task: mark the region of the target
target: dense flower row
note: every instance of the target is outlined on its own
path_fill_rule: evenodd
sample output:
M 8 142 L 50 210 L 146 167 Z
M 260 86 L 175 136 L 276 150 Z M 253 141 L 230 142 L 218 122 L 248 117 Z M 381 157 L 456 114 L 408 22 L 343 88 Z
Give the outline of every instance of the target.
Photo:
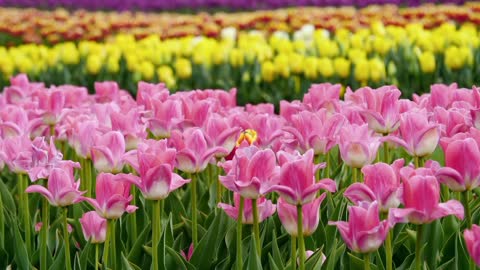
M 355 30 L 368 26 L 375 21 L 380 21 L 387 25 L 405 26 L 409 23 L 417 22 L 423 24 L 427 28 L 435 27 L 450 21 L 458 23 L 469 22 L 476 24 L 480 22 L 480 5 L 476 1 L 462 6 L 452 5 L 425 5 L 409 8 L 401 8 L 392 5 L 380 6 L 370 6 L 359 10 L 352 7 L 331 8 L 297 8 L 236 13 L 223 13 L 188 15 L 184 14 L 164 13 L 158 14 L 154 13 L 128 12 L 117 13 L 111 12 L 91 12 L 81 11 L 69 12 L 61 9 L 53 11 L 44 11 L 33 9 L 0 8 L 0 44 L 41 43 L 53 44 L 64 41 L 93 40 L 104 40 L 116 33 L 128 33 L 140 38 L 153 34 L 163 38 L 204 35 L 217 38 L 223 28 L 232 27 L 242 30 L 250 30 L 254 29 L 271 33 L 277 30 L 292 32 L 299 29 L 306 24 L 312 24 L 318 29 L 334 30 L 340 28 Z
M 410 97 L 414 92 L 421 93 L 428 90 L 429 85 L 437 82 L 448 83 L 458 82 L 461 87 L 480 83 L 480 62 L 479 35 L 475 25 L 465 23 L 457 28 L 454 24 L 446 23 L 429 31 L 418 24 L 409 24 L 405 27 L 389 26 L 376 22 L 369 27 L 356 32 L 340 29 L 333 33 L 323 30 L 317 30 L 311 25 L 306 25 L 294 33 L 292 38 L 285 32 L 278 31 L 268 38 L 259 32 L 239 33 L 233 28 L 223 29 L 221 38 L 191 37 L 161 40 L 156 35 L 137 41 L 132 36 L 122 35 L 107 43 L 84 41 L 76 45 L 72 43 L 61 43 L 51 47 L 40 45 L 25 45 L 8 48 L 0 47 L 0 58 L 1 86 L 8 84 L 8 77 L 18 73 L 26 73 L 34 79 L 50 84 L 82 84 L 93 90 L 93 82 L 100 80 L 114 80 L 134 94 L 137 81 L 163 82 L 172 90 L 212 88 L 227 89 L 237 87 L 240 104 L 266 102 L 278 103 L 282 99 L 301 98 L 312 82 L 332 82 L 355 88 L 367 85 L 378 86 L 385 84 L 396 84 L 404 91 L 403 96 Z
M 413 101 L 399 98 L 402 92 L 392 85 L 374 89 L 367 87 L 345 93 L 344 101 L 340 99 L 341 85 L 313 84 L 302 100 L 280 102 L 280 114 L 275 114 L 273 104 L 236 106 L 236 91 L 211 90 L 170 93 L 163 84 L 139 83 L 136 100 L 114 82 L 95 83 L 95 95 L 89 95 L 86 88 L 68 85 L 47 88 L 41 83 L 31 83 L 24 74 L 13 78 L 0 97 L 0 166 L 4 167 L 0 183 L 0 237 L 1 267 L 55 269 L 81 267 L 160 269 L 243 269 L 243 265 L 251 269 L 317 269 L 323 265 L 327 269 L 357 268 L 359 264 L 370 270 L 371 264 L 389 269 L 415 266 L 416 270 L 456 267 L 474 269 L 474 262 L 480 262 L 478 201 L 471 196 L 478 196 L 480 183 L 480 92 L 478 88 L 460 89 L 455 85 L 432 85 L 430 93 L 414 97 Z
M 30 0 L 0 0 L 0 6 L 28 7 L 47 8 L 51 8 L 62 7 L 72 9 L 78 9 L 101 10 L 105 9 L 122 11 L 127 10 L 142 10 L 146 11 L 159 10 L 169 10 L 188 9 L 186 10 L 225 8 L 231 10 L 240 9 L 245 10 L 252 10 L 293 6 L 337 6 L 341 5 L 348 6 L 364 6 L 378 4 L 389 4 L 413 6 L 419 5 L 424 1 L 418 0 L 344 0 L 340 1 L 332 0 L 243 0 L 198 0 L 194 1 L 184 0 L 171 1 L 161 0 L 153 0 L 148 1 L 144 0 L 109 0 L 105 1 L 85 0 L 50 0 L 46 1 Z M 465 0 L 441 0 L 431 1 L 427 3 L 434 3 L 439 4 L 443 3 L 458 4 L 463 4 Z

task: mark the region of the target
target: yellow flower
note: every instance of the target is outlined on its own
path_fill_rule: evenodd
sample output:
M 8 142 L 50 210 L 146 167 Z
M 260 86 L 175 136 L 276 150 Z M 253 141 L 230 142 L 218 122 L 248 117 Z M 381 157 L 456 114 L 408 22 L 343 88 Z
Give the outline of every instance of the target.
M 102 66 L 102 62 L 100 57 L 99 56 L 95 54 L 92 54 L 87 57 L 86 66 L 88 73 L 94 75 L 98 74 Z
M 464 66 L 465 62 L 465 60 L 459 48 L 455 46 L 451 46 L 446 49 L 445 54 L 445 65 L 451 69 L 459 69 Z
M 274 60 L 275 73 L 280 75 L 285 78 L 288 78 L 290 75 L 289 60 L 286 54 L 279 54 Z
M 359 60 L 355 62 L 355 69 L 354 76 L 357 81 L 362 82 L 366 82 L 369 78 L 369 61 L 365 59 L 359 59 Z
M 337 56 L 339 53 L 339 49 L 338 45 L 335 41 L 331 41 L 327 39 L 326 39 L 317 45 L 320 56 L 325 57 L 327 57 L 331 58 Z
M 261 67 L 261 72 L 263 81 L 267 82 L 271 82 L 274 80 L 275 76 L 275 68 L 274 64 L 270 61 L 267 61 L 263 63 Z
M 175 65 L 175 70 L 178 77 L 182 79 L 190 78 L 192 74 L 192 67 L 190 61 L 184 58 L 180 58 L 176 60 Z
M 386 76 L 385 64 L 384 63 L 381 59 L 377 58 L 374 58 L 369 60 L 369 63 L 370 77 L 372 81 L 377 82 L 385 78 Z
M 350 74 L 350 68 L 351 64 L 350 61 L 344 58 L 335 58 L 334 63 L 334 68 L 336 72 L 339 76 L 341 78 L 347 78 Z
M 160 81 L 165 83 L 168 88 L 172 88 L 175 87 L 176 83 L 173 73 L 173 71 L 170 66 L 162 65 L 157 70 L 157 75 Z
M 0 70 L 4 76 L 5 78 L 9 78 L 13 73 L 15 69 L 14 62 L 8 57 L 0 57 Z
M 109 57 L 107 61 L 107 70 L 111 73 L 115 73 L 119 72 L 120 67 L 119 63 L 119 59 L 115 57 Z
M 331 77 L 334 73 L 334 69 L 332 61 L 330 58 L 323 57 L 318 60 L 318 68 L 319 72 L 322 76 L 327 78 Z
M 234 48 L 230 53 L 230 64 L 234 67 L 236 67 L 243 66 L 245 61 L 245 56 L 242 50 Z
M 317 69 L 318 71 L 317 65 L 318 67 L 317 60 L 315 57 L 308 57 L 305 59 L 304 72 L 305 76 L 309 79 L 316 79 L 318 76 Z
M 155 72 L 155 68 L 153 64 L 151 62 L 147 61 L 143 61 L 141 64 L 140 69 L 142 77 L 142 79 L 148 80 L 148 81 L 152 80 Z
M 435 70 L 436 66 L 435 57 L 433 53 L 429 51 L 425 51 L 427 52 L 424 52 L 419 55 L 419 59 L 420 65 L 422 72 L 427 73 L 433 73 Z
M 291 53 L 293 54 L 289 54 L 289 59 L 288 61 L 290 65 L 290 68 L 294 74 L 299 74 L 303 72 L 304 56 L 296 53 Z

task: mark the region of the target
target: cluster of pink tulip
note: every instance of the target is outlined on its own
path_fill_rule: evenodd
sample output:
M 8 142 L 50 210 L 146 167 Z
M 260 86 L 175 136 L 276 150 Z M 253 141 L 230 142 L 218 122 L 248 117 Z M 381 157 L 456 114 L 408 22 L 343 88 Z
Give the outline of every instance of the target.
M 305 269 L 305 260 L 313 252 L 305 249 L 304 237 L 313 234 L 319 225 L 322 201 L 338 191 L 354 204 L 348 207 L 348 221 L 330 221 L 329 225 L 335 225 L 349 249 L 364 254 L 365 268 L 370 269 L 370 255 L 385 243 L 387 269 L 393 269 L 391 230 L 399 223 L 417 224 L 416 267 L 423 270 L 423 225 L 449 215 L 466 220 L 464 235 L 468 251 L 476 263 L 480 266 L 480 227 L 473 225 L 470 206 L 472 190 L 480 186 L 480 89 L 457 89 L 456 85 L 433 85 L 429 94 L 414 96 L 413 100 L 400 99 L 401 93 L 394 85 L 374 89 L 364 87 L 353 92 L 348 88 L 344 100 L 340 100 L 341 85 L 321 84 L 313 85 L 302 101 L 280 102 L 280 114 L 275 114 L 273 104 L 236 106 L 236 91 L 210 90 L 170 93 L 163 84 L 156 85 L 140 82 L 136 99 L 112 82 L 95 83 L 95 95 L 89 95 L 86 88 L 67 85 L 46 87 L 42 83 L 30 83 L 24 74 L 13 78 L 0 96 L 0 168 L 6 167 L 18 177 L 17 185 L 19 212 L 24 230 L 24 239 L 29 255 L 35 243 L 40 246 L 40 269 L 47 269 L 47 239 L 51 206 L 62 209 L 66 267 L 71 270 L 71 254 L 69 248 L 69 221 L 69 206 L 83 202 L 88 203 L 94 211 L 85 212 L 79 221 L 86 239 L 93 244 L 104 244 L 102 265 L 115 269 L 115 222 L 126 213 L 131 213 L 135 231 L 135 185 L 145 200 L 152 201 L 151 225 L 152 231 L 152 269 L 159 269 L 158 247 L 161 237 L 163 202 L 176 189 L 188 189 L 191 193 L 191 246 L 185 258 L 189 260 L 199 243 L 197 227 L 197 185 L 216 185 L 216 205 L 237 222 L 237 269 L 243 269 L 242 240 L 242 224 L 251 224 L 256 251 L 260 256 L 262 251 L 260 224 L 276 212 L 285 230 L 291 237 L 291 264 L 293 268 Z M 32 242 L 29 200 L 31 193 L 43 194 L 39 242 Z M 445 154 L 445 167 L 429 159 L 439 144 Z M 198 178 L 201 172 L 222 168 L 223 172 L 205 182 Z M 348 179 L 336 179 L 333 168 L 339 161 Z M 395 153 L 406 152 L 409 159 L 395 159 Z M 225 202 L 233 193 L 233 204 Z M 452 191 L 441 189 L 441 183 Z

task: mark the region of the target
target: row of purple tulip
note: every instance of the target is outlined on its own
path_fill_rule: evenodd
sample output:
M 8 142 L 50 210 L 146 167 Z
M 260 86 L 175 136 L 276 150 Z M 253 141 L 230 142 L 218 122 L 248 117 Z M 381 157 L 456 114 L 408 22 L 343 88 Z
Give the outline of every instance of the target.
M 362 7 L 375 4 L 389 4 L 415 6 L 425 3 L 448 3 L 463 4 L 464 0 L 362 0 L 263 0 L 259 1 L 255 0 L 245 0 L 241 1 L 233 0 L 180 0 L 174 1 L 156 0 L 152 1 L 140 0 L 107 0 L 103 1 L 85 0 L 80 1 L 68 0 L 45 0 L 41 1 L 31 0 L 0 0 L 0 6 L 32 7 L 49 8 L 59 7 L 94 10 L 141 10 L 145 11 L 162 10 L 219 8 L 234 9 L 246 9 L 250 10 L 278 8 L 292 6 L 358 6 Z
M 280 102 L 280 114 L 275 114 L 273 104 L 236 106 L 236 91 L 211 90 L 170 93 L 163 84 L 156 85 L 140 82 L 136 100 L 113 82 L 95 83 L 96 95 L 89 95 L 86 88 L 67 85 L 47 88 L 42 83 L 30 83 L 25 75 L 16 76 L 0 97 L 0 167 L 6 165 L 11 172 L 19 175 L 18 192 L 27 250 L 32 248 L 27 193 L 41 193 L 51 205 L 65 209 L 65 240 L 68 247 L 68 206 L 85 200 L 95 210 L 85 213 L 80 220 L 86 239 L 94 243 L 105 242 L 103 264 L 112 267 L 109 261 L 109 243 L 114 242 L 109 225 L 126 213 L 133 213 L 139 209 L 133 204 L 130 185 L 136 185 L 145 199 L 155 202 L 152 211 L 152 252 L 154 269 L 158 269 L 158 244 L 160 237 L 161 202 L 173 192 L 187 185 L 191 191 L 192 251 L 198 246 L 196 186 L 202 184 L 197 176 L 212 164 L 223 168 L 225 175 L 219 177 L 217 202 L 219 207 L 238 222 L 237 243 L 242 243 L 242 224 L 253 224 L 254 240 L 259 256 L 262 249 L 259 224 L 277 212 L 285 231 L 292 236 L 292 243 L 298 241 L 298 267 L 304 270 L 307 253 L 303 237 L 314 234 L 319 224 L 320 205 L 329 194 L 341 191 L 354 205 L 348 207 L 349 217 L 348 222 L 333 220 L 328 223 L 336 226 L 349 249 L 365 255 L 365 268 L 370 267 L 370 254 L 386 242 L 387 270 L 392 268 L 391 240 L 388 233 L 399 223 L 417 224 L 416 269 L 423 269 L 422 226 L 449 215 L 466 220 L 465 238 L 468 250 L 476 263 L 480 265 L 480 227 L 473 225 L 469 205 L 472 191 L 480 185 L 480 89 L 458 89 L 456 85 L 433 85 L 429 94 L 414 96 L 412 100 L 400 99 L 401 92 L 395 86 L 386 86 L 376 89 L 366 87 L 353 91 L 347 89 L 344 100 L 340 100 L 341 85 L 321 84 L 313 85 L 302 101 Z M 353 184 L 342 187 L 345 183 L 332 177 L 330 155 L 336 146 L 344 166 L 352 169 Z M 462 205 L 452 194 L 441 198 L 440 183 L 465 197 Z M 439 144 L 445 155 L 445 167 L 427 157 L 433 154 Z M 222 202 L 221 186 L 234 193 L 233 205 Z M 391 151 L 402 148 L 409 158 L 393 160 Z M 74 151 L 80 162 L 65 159 L 67 145 Z M 40 250 L 41 268 L 46 266 L 46 248 Z M 75 181 L 74 171 L 81 167 L 81 181 Z M 292 264 L 296 269 L 297 251 L 292 248 Z M 66 249 L 66 265 L 70 269 L 70 251 Z M 88 166 L 90 160 L 98 175 L 94 177 Z M 29 181 L 39 183 L 41 179 L 49 179 L 45 184 L 30 185 Z M 41 230 L 47 230 L 49 221 L 45 218 Z M 236 269 L 242 269 L 243 260 L 238 259 Z M 237 259 L 242 257 L 242 248 L 237 248 Z M 326 158 L 324 163 L 313 162 L 319 158 Z M 324 179 L 319 178 L 321 168 Z M 45 233 L 39 243 L 44 243 Z M 55 144 L 63 146 L 58 150 Z

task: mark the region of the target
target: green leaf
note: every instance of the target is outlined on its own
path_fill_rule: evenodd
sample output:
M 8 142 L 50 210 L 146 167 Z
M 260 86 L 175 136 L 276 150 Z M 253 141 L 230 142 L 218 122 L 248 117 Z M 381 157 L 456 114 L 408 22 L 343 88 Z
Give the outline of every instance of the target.
M 283 268 L 279 268 L 276 263 L 271 254 L 268 254 L 269 262 L 269 266 L 271 270 L 277 270 L 284 269 L 284 266 Z
M 360 258 L 356 256 L 349 252 L 348 251 L 348 255 L 350 259 L 350 269 L 356 269 L 360 270 L 364 269 L 364 258 Z M 377 269 L 377 266 L 372 264 L 370 261 L 370 269 L 375 270 Z
M 248 263 L 248 269 L 251 270 L 262 270 L 261 260 L 258 255 L 256 247 L 253 232 L 252 235 L 250 239 L 250 249 Z
M 166 245 L 165 249 L 167 252 L 173 259 L 175 263 L 177 269 L 191 269 L 190 267 L 188 268 L 187 267 L 185 263 L 185 259 L 181 256 L 173 249 L 167 246 Z M 194 268 L 193 265 L 189 265 L 192 267 Z
M 274 260 L 276 266 L 280 268 L 280 269 L 284 269 L 285 268 L 283 262 L 282 256 L 279 249 L 277 241 L 277 237 L 275 231 L 276 230 L 273 230 L 272 245 L 273 260 Z
M 306 269 L 319 270 L 321 269 L 323 263 L 322 260 L 324 255 L 323 255 L 322 251 L 323 247 L 322 247 L 318 249 L 306 260 L 305 265 L 305 267 Z
M 128 260 L 125 256 L 123 252 L 121 252 L 121 255 L 122 269 L 129 270 L 142 270 L 141 268 L 130 262 Z
M 4 180 L 0 180 L 0 190 L 1 198 L 3 202 L 5 209 L 7 209 L 12 213 L 16 213 L 16 205 L 12 196 L 10 192 L 7 187 L 3 181 Z
M 15 242 L 15 261 L 19 270 L 26 270 L 30 269 L 29 257 L 27 253 L 26 247 L 21 235 L 20 234 L 18 226 L 12 226 L 14 234 Z
M 130 261 L 137 259 L 137 260 L 133 262 L 139 262 L 142 256 L 141 255 L 143 245 L 146 243 L 150 230 L 150 226 L 145 226 L 144 230 L 141 232 L 128 254 L 127 259 Z
M 63 244 L 60 249 L 56 249 L 60 251 L 56 254 L 56 255 L 55 259 L 53 263 L 50 267 L 49 270 L 61 270 L 65 269 L 65 250 Z
M 83 249 L 81 250 L 79 258 L 79 263 L 81 267 L 81 269 L 86 269 L 88 266 L 88 260 L 91 248 L 96 245 L 94 243 L 93 245 L 89 242 L 87 242 L 87 243 Z

